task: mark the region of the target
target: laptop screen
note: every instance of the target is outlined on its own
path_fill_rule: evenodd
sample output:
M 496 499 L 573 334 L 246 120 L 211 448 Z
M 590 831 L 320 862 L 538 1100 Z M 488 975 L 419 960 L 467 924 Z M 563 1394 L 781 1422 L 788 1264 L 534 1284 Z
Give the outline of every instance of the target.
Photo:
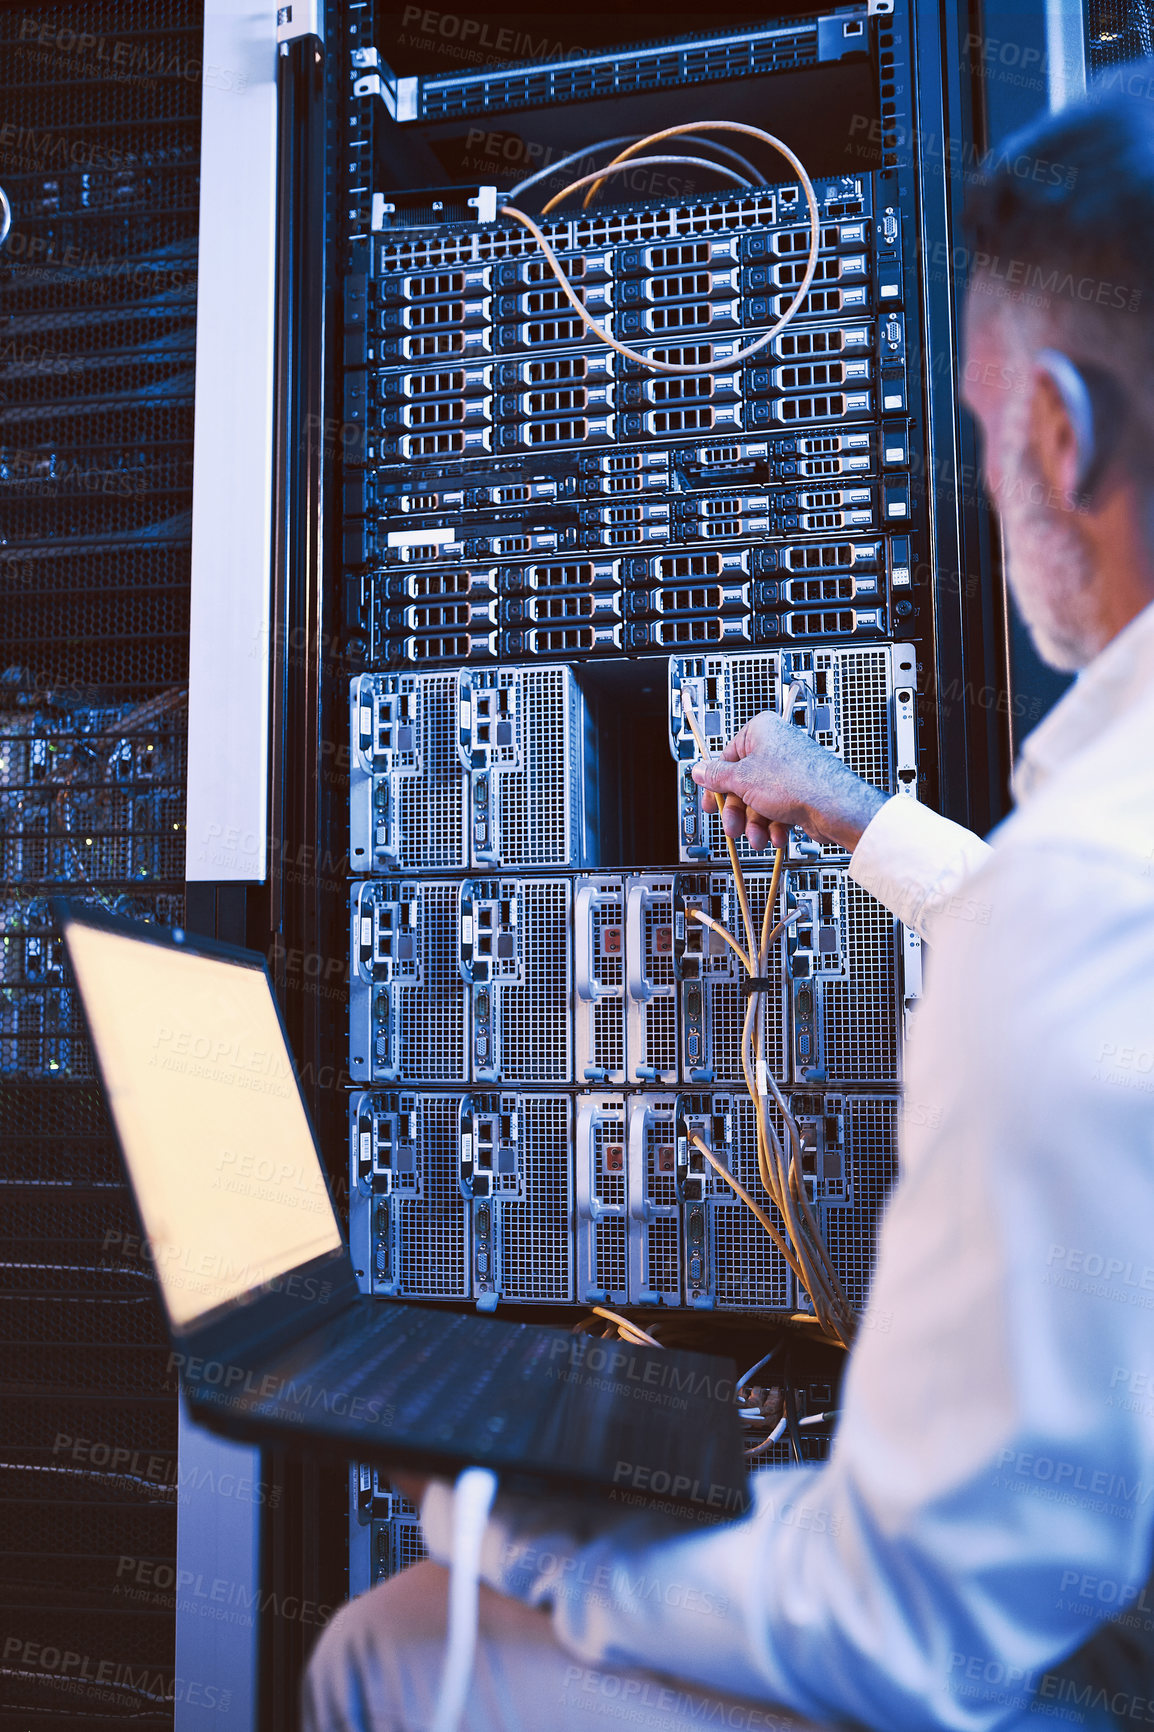
M 265 970 L 70 920 L 66 921 L 68 946 L 148 1242 L 172 1324 L 178 1328 L 343 1244 Z

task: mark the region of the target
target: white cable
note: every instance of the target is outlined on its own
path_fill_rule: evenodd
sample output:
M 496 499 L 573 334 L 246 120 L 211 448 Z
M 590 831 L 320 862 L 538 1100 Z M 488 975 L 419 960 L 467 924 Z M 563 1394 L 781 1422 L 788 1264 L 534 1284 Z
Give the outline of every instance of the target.
M 551 245 L 534 219 L 512 205 L 502 204 L 499 213 L 520 223 L 533 235 L 570 305 L 595 336 L 614 350 L 651 371 L 680 376 L 700 375 L 729 369 L 764 349 L 787 325 L 803 303 L 816 273 L 821 243 L 820 214 L 813 185 L 801 161 L 789 147 L 767 131 L 739 122 L 698 121 L 657 132 L 630 149 L 634 150 L 665 139 L 714 130 L 741 133 L 767 142 L 781 153 L 797 173 L 806 198 L 809 215 L 810 245 L 804 275 L 791 301 L 769 330 L 748 346 L 721 360 L 691 365 L 679 365 L 658 361 L 618 341 L 589 314 L 574 290 Z M 546 205 L 544 215 L 561 197 L 588 184 L 599 185 L 602 180 L 642 161 L 626 153 L 607 166 L 572 183 Z M 681 342 L 700 341 L 702 333 L 680 332 Z M 679 334 L 668 333 L 665 340 L 669 341 Z
M 773 1431 L 759 1443 L 746 1451 L 747 1459 L 765 1452 L 774 1444 L 780 1440 L 786 1429 L 787 1422 L 784 1414 Z
M 657 155 L 631 158 L 620 167 L 646 167 L 658 164 L 682 164 L 706 169 L 728 178 L 737 185 L 747 190 L 752 187 L 749 178 L 724 164 L 693 156 L 661 154 Z M 572 190 L 584 184 L 601 179 L 615 170 L 614 165 L 605 165 L 571 184 L 567 190 Z
M 744 1374 L 739 1379 L 735 1387 L 739 1390 L 749 1387 L 753 1376 L 773 1359 L 780 1350 L 782 1343 L 778 1342 Z
M 604 140 L 583 148 L 545 166 L 510 189 L 508 197 L 516 197 L 532 186 L 576 162 L 599 151 L 613 149 L 636 142 L 640 135 L 632 134 Z M 756 185 L 767 186 L 764 175 L 738 151 L 710 140 L 685 135 L 685 143 L 704 144 L 718 155 L 729 159 L 745 172 Z
M 634 142 L 638 135 L 633 134 L 602 141 L 582 148 L 542 168 L 510 189 L 508 197 L 516 197 L 543 179 L 586 157 L 591 157 L 598 151 L 604 149 L 614 149 L 621 145 Z
M 444 1663 L 430 1732 L 457 1732 L 473 1670 L 477 1635 L 480 1557 L 484 1531 L 497 1489 L 497 1477 L 490 1469 L 476 1466 L 465 1469 L 455 1481 L 453 1504 L 453 1536 L 448 1605 L 448 1630 Z
M 751 177 L 756 185 L 764 187 L 768 185 L 765 176 L 739 152 L 710 140 L 697 138 L 691 135 L 685 135 L 685 143 L 705 144 L 719 155 L 732 161 Z

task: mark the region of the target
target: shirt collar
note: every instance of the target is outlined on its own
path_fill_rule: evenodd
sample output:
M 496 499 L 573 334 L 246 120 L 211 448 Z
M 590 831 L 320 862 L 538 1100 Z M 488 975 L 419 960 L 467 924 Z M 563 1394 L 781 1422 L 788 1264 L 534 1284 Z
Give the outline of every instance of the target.
M 1053 709 L 1024 740 L 1012 781 L 1016 804 L 1029 799 L 1063 766 L 1090 745 L 1122 715 L 1154 690 L 1154 603 L 1150 604 L 1122 629 L 1087 666 Z

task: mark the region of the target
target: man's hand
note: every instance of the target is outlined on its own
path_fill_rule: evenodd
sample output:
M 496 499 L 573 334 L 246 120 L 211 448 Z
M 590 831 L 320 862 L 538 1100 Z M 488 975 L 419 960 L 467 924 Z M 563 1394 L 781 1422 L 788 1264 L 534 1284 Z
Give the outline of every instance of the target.
M 735 840 L 744 833 L 752 849 L 787 846 L 789 828 L 798 826 L 815 840 L 853 850 L 866 826 L 888 798 L 852 773 L 832 752 L 814 742 L 803 729 L 768 711 L 755 716 L 725 747 L 721 759 L 702 760 L 692 767 L 693 778 L 705 791 L 702 804 L 708 812 L 720 807 L 725 832 Z
M 419 1509 L 421 1501 L 428 1486 L 431 1482 L 432 1476 L 408 1472 L 389 1471 L 388 1477 L 391 1485 Z

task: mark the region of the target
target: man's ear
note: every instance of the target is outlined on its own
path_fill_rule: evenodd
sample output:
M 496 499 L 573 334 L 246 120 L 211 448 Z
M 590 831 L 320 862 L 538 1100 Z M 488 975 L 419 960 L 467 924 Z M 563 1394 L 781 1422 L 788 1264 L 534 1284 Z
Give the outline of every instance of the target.
M 1035 358 L 1035 365 L 1042 377 L 1032 410 L 1032 441 L 1052 484 L 1068 498 L 1087 494 L 1087 480 L 1096 467 L 1097 443 L 1094 410 L 1087 384 L 1081 372 L 1065 354 L 1053 349 L 1042 349 Z
M 1035 365 L 1042 377 L 1034 406 L 1034 442 L 1052 484 L 1078 509 L 1087 510 L 1118 443 L 1128 412 L 1128 402 L 1120 385 L 1105 370 L 1084 364 L 1078 366 L 1060 350 L 1042 349 L 1035 358 Z

